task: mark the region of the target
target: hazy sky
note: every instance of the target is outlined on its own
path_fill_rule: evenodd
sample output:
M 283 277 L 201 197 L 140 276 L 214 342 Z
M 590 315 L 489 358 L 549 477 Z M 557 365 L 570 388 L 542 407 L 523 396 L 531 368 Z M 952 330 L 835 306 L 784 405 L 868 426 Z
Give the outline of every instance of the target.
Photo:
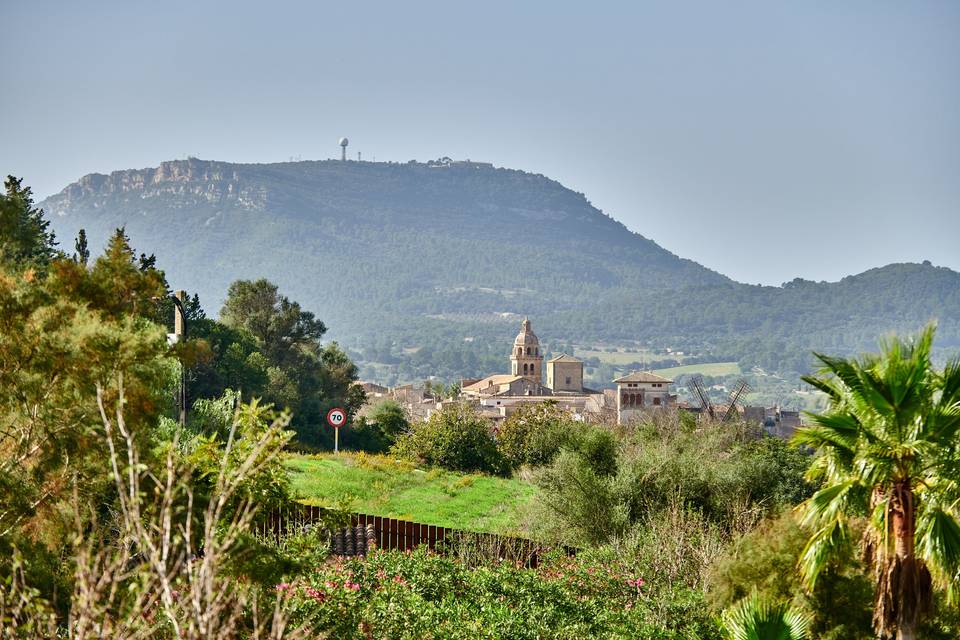
M 776 284 L 797 277 L 831 280 L 890 262 L 928 260 L 960 270 L 960 2 L 889 1 L 847 2 L 462 2 L 205 2 L 61 2 L 0 0 L 0 55 L 5 73 L 0 98 L 0 171 L 23 176 L 43 198 L 87 173 L 153 166 L 164 160 L 188 156 L 252 163 L 337 156 L 337 137 L 347 135 L 366 160 L 470 158 L 544 174 L 582 192 L 599 208 L 667 248 L 742 281 Z

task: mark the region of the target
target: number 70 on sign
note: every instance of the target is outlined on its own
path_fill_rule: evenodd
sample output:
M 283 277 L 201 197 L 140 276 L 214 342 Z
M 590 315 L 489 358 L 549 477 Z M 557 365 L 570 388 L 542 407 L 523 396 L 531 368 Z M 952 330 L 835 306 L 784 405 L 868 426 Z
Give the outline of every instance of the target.
M 329 410 L 326 417 L 327 423 L 335 430 L 335 453 L 338 453 L 339 446 L 339 428 L 345 424 L 347 415 L 345 409 L 338 407 L 336 407 Z

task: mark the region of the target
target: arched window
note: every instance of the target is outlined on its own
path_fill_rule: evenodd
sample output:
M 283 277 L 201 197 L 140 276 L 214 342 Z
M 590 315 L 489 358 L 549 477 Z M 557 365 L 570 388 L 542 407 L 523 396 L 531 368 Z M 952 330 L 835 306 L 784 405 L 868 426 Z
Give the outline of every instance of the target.
M 523 365 L 523 372 L 525 376 L 528 372 L 528 366 L 525 362 Z
M 517 355 L 523 355 L 523 349 L 522 347 L 518 347 L 517 351 Z
M 531 355 L 531 349 L 532 348 L 528 347 L 526 349 L 526 355 Z
M 538 347 L 535 347 L 534 351 L 535 355 L 539 355 L 539 351 Z

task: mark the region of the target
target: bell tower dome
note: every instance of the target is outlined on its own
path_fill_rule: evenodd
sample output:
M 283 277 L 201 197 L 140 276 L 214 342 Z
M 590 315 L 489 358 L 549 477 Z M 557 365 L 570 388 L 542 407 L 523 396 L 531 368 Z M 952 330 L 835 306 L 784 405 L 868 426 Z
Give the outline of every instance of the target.
M 543 357 L 539 349 L 539 340 L 533 332 L 528 318 L 524 318 L 521 329 L 514 342 L 510 357 L 512 374 L 540 384 L 542 380 L 542 367 Z

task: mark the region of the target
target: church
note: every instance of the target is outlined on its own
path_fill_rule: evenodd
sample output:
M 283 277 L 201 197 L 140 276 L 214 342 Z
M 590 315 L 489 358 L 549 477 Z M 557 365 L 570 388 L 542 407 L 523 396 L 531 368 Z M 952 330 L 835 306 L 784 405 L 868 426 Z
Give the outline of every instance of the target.
M 525 318 L 515 339 L 510 355 L 511 373 L 492 375 L 479 380 L 463 379 L 461 390 L 464 396 L 480 398 L 497 397 L 534 397 L 541 398 L 550 396 L 596 394 L 601 392 L 583 388 L 583 362 L 564 353 L 546 362 L 548 383 L 543 384 L 543 371 L 544 357 L 541 351 L 539 340 L 533 330 L 529 319 Z
M 671 406 L 677 398 L 669 393 L 670 380 L 649 372 L 633 373 L 613 381 L 618 388 L 599 391 L 584 386 L 584 362 L 565 353 L 546 361 L 546 384 L 543 380 L 544 355 L 529 318 L 524 318 L 510 352 L 510 373 L 491 375 L 481 379 L 464 379 L 461 384 L 461 397 L 477 402 L 484 414 L 495 420 L 506 418 L 523 404 L 534 404 L 550 400 L 577 416 L 607 414 L 620 425 L 637 418 L 641 411 Z

